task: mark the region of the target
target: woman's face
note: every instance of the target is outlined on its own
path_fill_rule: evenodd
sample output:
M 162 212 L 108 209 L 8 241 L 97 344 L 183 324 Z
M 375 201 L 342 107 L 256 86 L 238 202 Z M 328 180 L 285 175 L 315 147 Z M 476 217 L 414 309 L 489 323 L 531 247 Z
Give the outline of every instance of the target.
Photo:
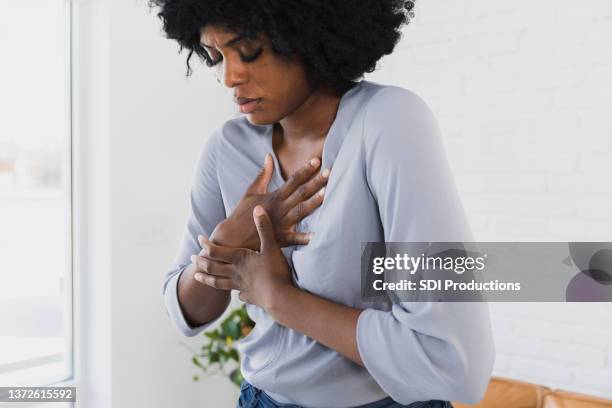
M 273 53 L 269 38 L 264 34 L 254 41 L 218 25 L 206 25 L 200 32 L 200 41 L 214 64 L 213 68 L 219 80 L 224 86 L 233 89 L 234 102 L 240 104 L 240 110 L 252 124 L 261 125 L 276 123 L 296 110 L 312 93 L 303 64 L 294 58 L 290 62 Z

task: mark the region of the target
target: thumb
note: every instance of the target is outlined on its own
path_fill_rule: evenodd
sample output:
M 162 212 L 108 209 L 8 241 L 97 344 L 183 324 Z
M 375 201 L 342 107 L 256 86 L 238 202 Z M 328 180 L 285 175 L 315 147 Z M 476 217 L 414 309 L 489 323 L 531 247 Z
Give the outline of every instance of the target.
M 249 188 L 252 192 L 262 194 L 266 193 L 268 188 L 269 183 L 273 174 L 274 165 L 270 152 L 265 157 L 264 164 L 261 169 L 259 173 Z
M 267 213 L 263 207 L 258 205 L 254 208 L 253 213 L 254 221 L 257 229 L 261 244 L 260 248 L 260 252 L 266 252 L 272 249 L 278 245 L 276 239 L 273 225 Z

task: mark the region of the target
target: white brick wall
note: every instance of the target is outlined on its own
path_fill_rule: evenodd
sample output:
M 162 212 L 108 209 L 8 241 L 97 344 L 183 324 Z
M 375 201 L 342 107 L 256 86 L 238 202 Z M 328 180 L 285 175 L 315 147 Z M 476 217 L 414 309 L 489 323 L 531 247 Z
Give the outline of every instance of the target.
M 416 6 L 416 18 L 405 30 L 404 37 L 393 55 L 382 60 L 379 69 L 367 78 L 406 87 L 421 95 L 435 112 L 445 136 L 448 155 L 477 239 L 483 241 L 566 241 L 593 240 L 612 241 L 612 0 L 532 0 L 525 2 L 494 0 L 420 0 Z M 612 304 L 516 303 L 491 303 L 497 354 L 495 375 L 521 379 L 550 386 L 612 398 Z

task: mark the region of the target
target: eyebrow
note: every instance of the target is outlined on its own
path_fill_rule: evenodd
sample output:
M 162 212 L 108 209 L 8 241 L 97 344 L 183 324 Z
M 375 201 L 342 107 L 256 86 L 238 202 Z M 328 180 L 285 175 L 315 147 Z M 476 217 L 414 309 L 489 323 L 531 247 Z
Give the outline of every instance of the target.
M 247 36 L 244 34 L 240 34 L 227 42 L 227 43 L 224 44 L 223 47 L 228 47 L 234 45 L 245 38 Z M 205 47 L 210 49 L 214 47 L 205 44 L 201 42 L 201 45 Z

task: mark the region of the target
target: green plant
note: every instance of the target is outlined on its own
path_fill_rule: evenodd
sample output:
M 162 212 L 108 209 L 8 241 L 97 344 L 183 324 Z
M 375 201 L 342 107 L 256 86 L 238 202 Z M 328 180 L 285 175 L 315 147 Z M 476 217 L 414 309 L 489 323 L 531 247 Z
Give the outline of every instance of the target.
M 248 316 L 245 305 L 243 305 L 239 308 L 234 310 L 222 321 L 220 326 L 214 330 L 206 331 L 202 334 L 206 337 L 206 342 L 201 348 L 201 352 L 194 354 L 192 358 L 192 363 L 209 376 L 210 375 L 221 372 L 228 376 L 231 381 L 239 387 L 244 379 L 240 370 L 240 357 L 238 351 L 235 346 L 235 342 L 247 336 L 256 324 Z M 198 381 L 200 376 L 194 375 L 193 380 Z M 227 366 L 230 367 L 228 371 Z

